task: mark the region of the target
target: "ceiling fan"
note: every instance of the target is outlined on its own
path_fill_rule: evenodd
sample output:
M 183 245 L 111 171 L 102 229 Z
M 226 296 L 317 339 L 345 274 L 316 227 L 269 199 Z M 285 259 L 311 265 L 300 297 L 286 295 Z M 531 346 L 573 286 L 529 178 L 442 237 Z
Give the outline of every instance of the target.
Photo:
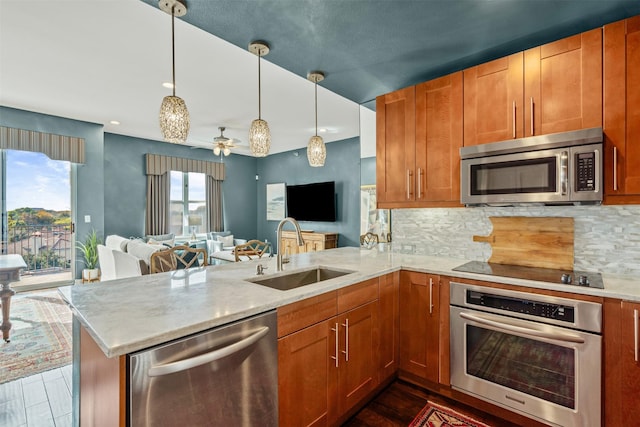
M 232 138 L 225 137 L 223 133 L 226 128 L 222 126 L 218 128 L 221 132 L 220 136 L 215 137 L 213 141 L 214 145 L 213 152 L 216 155 L 224 154 L 224 156 L 228 156 L 231 152 L 231 148 L 235 148 L 240 141 L 236 139 Z

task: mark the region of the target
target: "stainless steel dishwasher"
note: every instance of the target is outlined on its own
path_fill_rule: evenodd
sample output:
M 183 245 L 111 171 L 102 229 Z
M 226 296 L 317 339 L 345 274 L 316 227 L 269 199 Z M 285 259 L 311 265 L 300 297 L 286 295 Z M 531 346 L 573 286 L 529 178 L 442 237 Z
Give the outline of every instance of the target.
M 146 426 L 278 426 L 278 397 L 276 311 L 266 313 L 152 348 L 131 354 L 129 358 L 130 391 L 129 396 L 129 421 L 131 427 Z

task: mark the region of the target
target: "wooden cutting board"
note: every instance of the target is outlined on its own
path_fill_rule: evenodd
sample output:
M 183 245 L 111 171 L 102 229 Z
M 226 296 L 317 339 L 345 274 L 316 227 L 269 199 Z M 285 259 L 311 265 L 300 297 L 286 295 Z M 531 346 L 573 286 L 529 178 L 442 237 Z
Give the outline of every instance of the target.
M 563 217 L 488 217 L 493 225 L 493 230 L 489 236 L 473 236 L 473 242 L 489 242 L 492 247 L 492 255 L 488 261 L 492 263 L 519 265 L 523 266 L 573 270 L 574 258 L 574 219 Z

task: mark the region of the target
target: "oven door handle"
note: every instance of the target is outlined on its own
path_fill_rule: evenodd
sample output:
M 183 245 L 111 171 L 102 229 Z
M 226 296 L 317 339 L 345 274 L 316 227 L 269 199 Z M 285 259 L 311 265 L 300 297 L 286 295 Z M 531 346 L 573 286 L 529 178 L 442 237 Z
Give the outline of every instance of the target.
M 197 356 L 165 364 L 153 366 L 148 370 L 148 376 L 152 377 L 157 376 L 162 376 L 187 370 L 218 360 L 240 351 L 252 345 L 264 337 L 268 333 L 270 328 L 264 325 L 251 335 L 239 341 L 225 347 Z
M 472 314 L 461 312 L 459 314 L 462 318 L 486 325 L 495 327 L 506 331 L 519 333 L 537 337 L 546 338 L 560 341 L 576 343 L 585 343 L 584 339 L 578 336 L 570 334 L 551 332 L 525 327 L 505 323 L 493 320 L 486 316 L 479 314 Z

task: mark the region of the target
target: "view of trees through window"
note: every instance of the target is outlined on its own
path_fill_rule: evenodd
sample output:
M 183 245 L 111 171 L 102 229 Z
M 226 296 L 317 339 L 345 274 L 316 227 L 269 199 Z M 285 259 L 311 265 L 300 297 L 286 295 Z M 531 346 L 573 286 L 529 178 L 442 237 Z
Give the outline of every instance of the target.
M 203 233 L 207 231 L 206 198 L 206 193 L 205 174 L 188 172 L 170 171 L 170 232 L 176 235 L 191 235 L 192 231 L 196 233 Z
M 70 278 L 74 245 L 72 231 L 72 223 L 70 179 L 70 162 L 52 160 L 42 153 L 8 150 L 3 150 L 1 154 L 5 194 L 1 198 L 6 201 L 2 207 L 3 214 L 1 252 L 5 254 L 20 254 L 28 267 L 21 275 L 37 277 L 38 282 L 58 281 Z

